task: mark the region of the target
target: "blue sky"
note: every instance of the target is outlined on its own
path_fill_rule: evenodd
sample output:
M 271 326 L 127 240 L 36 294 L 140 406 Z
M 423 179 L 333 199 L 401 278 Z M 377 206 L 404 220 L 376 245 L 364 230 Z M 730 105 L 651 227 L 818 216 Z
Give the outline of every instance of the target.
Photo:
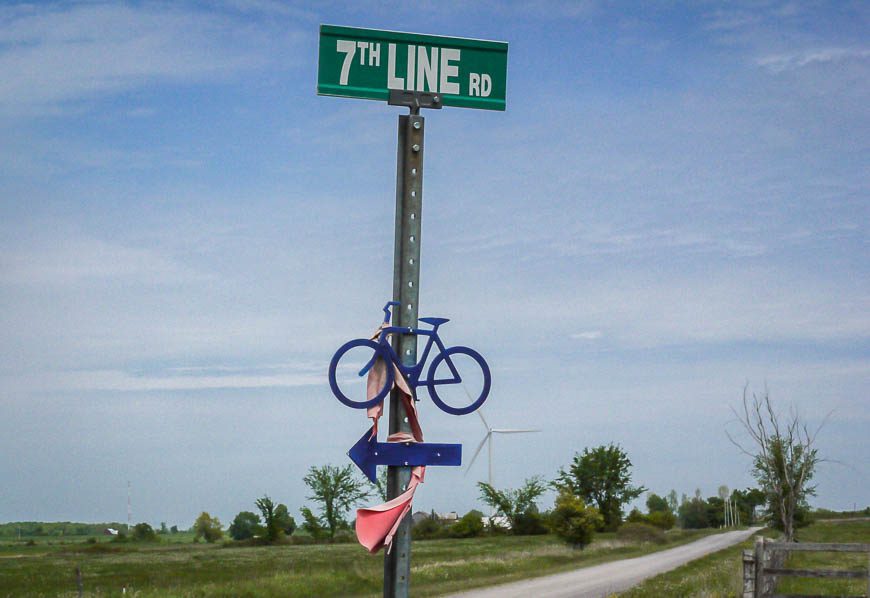
M 0 7 L 0 460 L 0 520 L 126 520 L 127 480 L 133 488 L 133 520 L 188 526 L 203 509 L 227 522 L 265 493 L 296 511 L 306 502 L 302 477 L 310 465 L 347 463 L 345 452 L 367 427 L 363 416 L 332 399 L 324 372 L 340 343 L 370 333 L 391 290 L 397 108 L 371 101 L 316 96 L 317 28 L 323 23 L 508 41 L 510 47 L 507 110 L 503 113 L 454 108 L 427 112 L 420 314 L 451 317 L 441 336 L 484 353 L 493 370 L 493 390 L 484 410 L 495 427 L 541 427 L 542 434 L 496 439 L 495 483 L 514 487 L 536 473 L 552 479 L 577 450 L 611 442 L 622 444 L 634 463 L 634 480 L 661 495 L 751 486 L 750 463 L 725 437 L 746 384 L 817 426 L 832 411 L 817 440 L 826 462 L 818 472 L 818 506 L 840 509 L 867 506 L 870 408 L 870 286 L 867 231 L 870 50 L 865 2 L 658 3 L 655 7 L 593 2 L 284 3 L 242 0 L 212 3 L 111 2 L 7 3 Z M 469 471 L 431 468 L 415 507 L 463 512 L 480 505 L 474 483 L 486 474 L 484 458 Z M 420 412 L 428 440 L 464 443 L 467 457 L 485 433 L 478 418 L 443 415 L 424 395 Z

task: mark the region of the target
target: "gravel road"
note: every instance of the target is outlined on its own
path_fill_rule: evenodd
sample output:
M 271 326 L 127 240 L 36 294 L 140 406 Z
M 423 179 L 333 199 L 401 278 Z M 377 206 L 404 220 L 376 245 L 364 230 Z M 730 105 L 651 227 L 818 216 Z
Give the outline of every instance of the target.
M 446 598 L 517 598 L 542 597 L 602 598 L 616 592 L 624 591 L 646 579 L 671 570 L 691 561 L 741 542 L 762 528 L 726 532 L 705 537 L 692 543 L 640 557 L 611 562 L 563 573 L 451 595 Z

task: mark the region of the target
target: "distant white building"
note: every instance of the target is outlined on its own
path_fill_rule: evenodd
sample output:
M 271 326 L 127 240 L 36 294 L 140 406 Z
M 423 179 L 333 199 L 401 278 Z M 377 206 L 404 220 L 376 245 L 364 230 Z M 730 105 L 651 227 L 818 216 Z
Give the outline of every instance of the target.
M 504 516 L 485 516 L 481 518 L 482 522 L 486 525 L 490 525 L 504 529 L 510 529 L 512 527 L 508 518 Z

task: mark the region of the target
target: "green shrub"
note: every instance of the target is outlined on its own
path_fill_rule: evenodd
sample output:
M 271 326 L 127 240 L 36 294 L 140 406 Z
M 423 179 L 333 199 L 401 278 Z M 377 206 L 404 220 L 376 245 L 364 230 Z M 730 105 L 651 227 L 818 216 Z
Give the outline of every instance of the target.
M 201 538 L 205 539 L 207 543 L 212 543 L 222 539 L 223 532 L 219 518 L 210 516 L 208 512 L 202 512 L 196 520 L 193 528 L 195 533 L 194 542 L 196 542 Z
M 626 519 L 627 522 L 634 523 L 650 523 L 648 516 L 643 514 L 637 508 L 633 508 Z
M 710 527 L 706 502 L 697 495 L 693 499 L 684 501 L 679 507 L 678 513 L 680 524 L 683 529 L 700 529 Z
M 143 523 L 139 523 L 134 526 L 132 532 L 132 540 L 138 542 L 154 542 L 159 540 L 154 529 L 147 523 Z
M 278 504 L 275 510 L 275 518 L 280 529 L 287 536 L 292 536 L 297 528 L 297 524 L 294 518 L 290 514 L 285 504 Z
M 448 535 L 453 538 L 464 538 L 477 537 L 482 535 L 484 531 L 483 515 L 480 511 L 472 510 L 461 518 L 448 529 Z
M 633 522 L 629 522 L 622 525 L 617 531 L 617 537 L 624 541 L 635 543 L 651 543 L 660 544 L 666 541 L 664 533 L 661 529 L 650 524 Z
M 650 513 L 647 517 L 649 523 L 658 528 L 665 531 L 673 528 L 676 522 L 676 517 L 671 512 L 663 511 L 656 511 Z
M 541 535 L 550 532 L 545 524 L 544 519 L 538 511 L 531 509 L 517 516 L 512 529 L 513 534 L 518 535 Z
M 554 510 L 550 513 L 550 527 L 561 539 L 575 548 L 581 549 L 590 544 L 597 529 L 603 525 L 603 518 L 596 508 L 586 506 L 582 499 L 569 491 L 563 490 L 557 498 Z
M 431 516 L 422 520 L 413 526 L 412 531 L 412 537 L 416 539 L 431 539 L 444 537 L 445 533 L 445 529 L 444 526 L 436 516 Z
M 263 533 L 263 529 L 260 523 L 260 517 L 254 513 L 249 511 L 242 511 L 236 515 L 229 528 L 229 533 L 232 538 L 237 541 L 246 540 L 252 538 L 256 535 Z
M 302 507 L 300 510 L 303 517 L 303 522 L 301 526 L 301 530 L 316 540 L 326 539 L 330 531 L 323 525 L 318 517 L 314 515 L 312 511 L 307 507 Z

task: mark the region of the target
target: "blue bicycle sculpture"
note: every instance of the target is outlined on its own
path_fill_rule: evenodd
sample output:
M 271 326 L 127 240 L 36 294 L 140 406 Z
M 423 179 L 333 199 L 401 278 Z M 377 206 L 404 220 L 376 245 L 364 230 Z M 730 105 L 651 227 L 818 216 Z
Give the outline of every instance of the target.
M 455 415 L 463 415 L 478 409 L 485 401 L 490 391 L 491 379 L 489 367 L 479 353 L 467 347 L 461 346 L 445 347 L 438 334 L 438 327 L 450 320 L 446 318 L 424 317 L 418 320 L 431 326 L 431 330 L 407 327 L 385 326 L 391 322 L 391 308 L 400 304 L 391 300 L 384 307 L 384 327 L 380 330 L 377 340 L 363 339 L 351 340 L 340 347 L 331 360 L 328 376 L 331 388 L 337 399 L 349 407 L 362 409 L 370 407 L 382 401 L 393 386 L 395 364 L 416 394 L 417 387 L 425 386 L 434 403 L 445 412 Z M 411 334 L 428 337 L 420 359 L 416 364 L 404 366 L 387 338 L 392 334 Z M 354 400 L 348 394 L 366 393 L 358 383 L 371 369 L 379 358 L 387 364 L 384 384 L 373 398 L 366 400 Z M 434 344 L 438 350 L 430 364 L 426 380 L 421 378 L 424 366 Z M 456 385 L 462 389 L 465 399 L 457 399 L 446 392 L 446 387 Z M 348 377 L 342 373 L 351 369 L 349 384 L 344 383 Z

